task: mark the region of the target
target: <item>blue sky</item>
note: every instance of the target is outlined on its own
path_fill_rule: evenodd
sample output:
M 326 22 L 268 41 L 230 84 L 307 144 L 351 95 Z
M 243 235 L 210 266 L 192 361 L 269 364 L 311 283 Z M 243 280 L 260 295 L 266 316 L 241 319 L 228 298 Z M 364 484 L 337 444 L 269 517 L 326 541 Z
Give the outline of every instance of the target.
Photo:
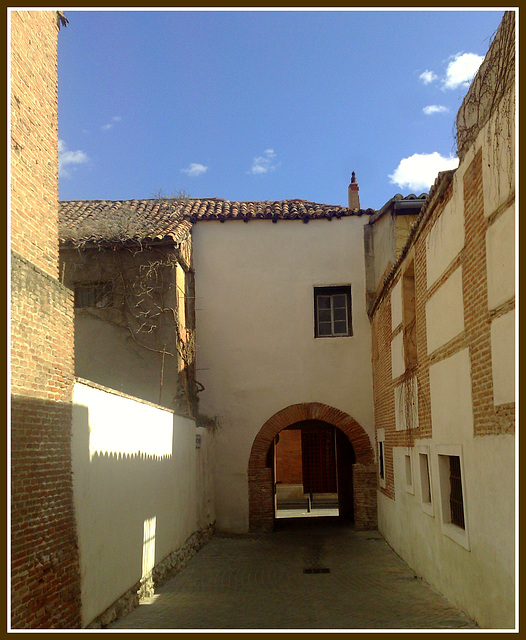
M 194 197 L 216 197 L 231 200 L 275 200 L 295 198 L 336 205 L 347 205 L 347 189 L 352 171 L 356 171 L 362 208 L 380 208 L 392 195 L 426 192 L 439 170 L 455 167 L 454 120 L 470 79 L 480 63 L 505 10 L 442 11 L 340 10 L 331 11 L 212 11 L 66 10 L 69 25 L 60 31 L 58 44 L 60 199 L 148 199 L 160 191 L 168 196 L 182 190 Z

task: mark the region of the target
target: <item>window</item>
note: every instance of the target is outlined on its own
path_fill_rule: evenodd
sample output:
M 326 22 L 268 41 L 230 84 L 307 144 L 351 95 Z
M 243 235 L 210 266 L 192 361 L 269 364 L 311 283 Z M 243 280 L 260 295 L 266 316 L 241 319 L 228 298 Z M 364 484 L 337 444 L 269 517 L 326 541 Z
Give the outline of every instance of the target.
M 386 484 L 386 478 L 385 455 L 385 430 L 386 429 L 382 428 L 377 429 L 378 453 L 379 475 L 379 483 L 380 487 L 385 488 Z
M 90 307 L 99 308 L 104 308 L 112 306 L 113 302 L 113 290 L 111 282 L 106 282 L 102 283 L 98 283 L 76 284 L 74 290 L 74 306 L 77 308 L 86 308 Z
M 460 462 L 460 458 L 457 456 L 449 456 L 450 497 L 449 495 L 450 507 L 451 523 L 465 530 L 464 509 L 463 504 L 462 483 Z
M 405 477 L 406 491 L 414 495 L 413 478 L 412 465 L 412 461 L 411 454 L 405 454 Z
M 352 335 L 351 302 L 351 286 L 336 286 L 332 287 L 314 287 L 315 307 L 315 337 L 340 337 Z
M 466 515 L 465 488 L 463 474 L 463 469 L 460 445 L 437 446 L 440 489 L 440 501 L 442 521 L 442 532 L 469 551 L 469 542 L 466 521 Z
M 422 503 L 431 503 L 431 491 L 429 469 L 429 461 L 427 453 L 419 453 L 420 471 L 421 489 Z

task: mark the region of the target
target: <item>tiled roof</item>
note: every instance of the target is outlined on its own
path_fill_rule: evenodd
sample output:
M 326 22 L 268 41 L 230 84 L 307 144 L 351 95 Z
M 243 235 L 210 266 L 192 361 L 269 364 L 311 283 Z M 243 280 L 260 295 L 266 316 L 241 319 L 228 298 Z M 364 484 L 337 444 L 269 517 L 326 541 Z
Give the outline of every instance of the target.
M 120 219 L 129 223 L 130 237 L 143 240 L 154 240 L 171 239 L 177 243 L 181 242 L 187 236 L 192 224 L 201 221 L 213 220 L 223 222 L 227 220 L 240 220 L 246 222 L 253 219 L 264 219 L 276 222 L 283 220 L 301 220 L 306 223 L 311 220 L 340 218 L 350 216 L 372 215 L 376 212 L 372 209 L 362 210 L 352 210 L 342 206 L 321 204 L 297 199 L 292 200 L 241 202 L 214 198 L 206 199 L 195 199 L 191 198 L 180 201 L 169 199 L 162 201 L 157 199 L 114 201 L 97 200 L 77 201 L 63 201 L 59 203 L 60 241 L 65 242 L 79 237 L 95 240 L 111 240 L 111 232 L 107 226 L 101 225 L 101 221 L 114 221 Z
M 394 205 L 402 207 L 406 204 L 410 205 L 413 204 L 418 206 L 418 204 L 423 205 L 428 195 L 427 193 L 421 193 L 420 195 L 410 194 L 404 197 L 402 194 L 397 194 L 389 200 L 370 218 L 369 223 L 373 224 L 387 212 Z

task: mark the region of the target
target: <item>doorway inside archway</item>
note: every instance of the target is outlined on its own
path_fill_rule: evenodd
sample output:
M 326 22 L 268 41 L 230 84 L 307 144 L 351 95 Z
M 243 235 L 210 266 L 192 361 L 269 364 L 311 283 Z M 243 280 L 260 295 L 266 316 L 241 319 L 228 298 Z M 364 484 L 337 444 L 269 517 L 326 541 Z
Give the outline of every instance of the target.
M 354 522 L 353 501 L 352 466 L 356 460 L 353 448 L 347 437 L 338 429 L 330 424 L 321 420 L 305 420 L 289 426 L 278 433 L 274 439 L 272 450 L 274 465 L 274 512 L 276 518 L 339 517 Z

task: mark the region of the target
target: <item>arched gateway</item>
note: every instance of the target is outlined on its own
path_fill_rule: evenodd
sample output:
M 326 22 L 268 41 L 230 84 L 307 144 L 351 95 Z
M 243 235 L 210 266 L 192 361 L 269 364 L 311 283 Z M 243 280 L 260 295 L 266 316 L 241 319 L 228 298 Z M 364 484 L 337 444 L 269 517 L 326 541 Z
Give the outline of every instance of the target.
M 249 527 L 251 532 L 271 532 L 274 525 L 274 493 L 272 465 L 268 461 L 268 453 L 276 435 L 284 429 L 294 424 L 309 420 L 318 420 L 332 425 L 344 433 L 354 449 L 355 462 L 352 466 L 353 480 L 354 522 L 356 530 L 375 529 L 377 524 L 376 487 L 376 469 L 373 450 L 368 436 L 361 426 L 349 415 L 333 407 L 320 403 L 302 403 L 289 406 L 273 415 L 262 427 L 253 442 L 248 466 L 249 500 Z

